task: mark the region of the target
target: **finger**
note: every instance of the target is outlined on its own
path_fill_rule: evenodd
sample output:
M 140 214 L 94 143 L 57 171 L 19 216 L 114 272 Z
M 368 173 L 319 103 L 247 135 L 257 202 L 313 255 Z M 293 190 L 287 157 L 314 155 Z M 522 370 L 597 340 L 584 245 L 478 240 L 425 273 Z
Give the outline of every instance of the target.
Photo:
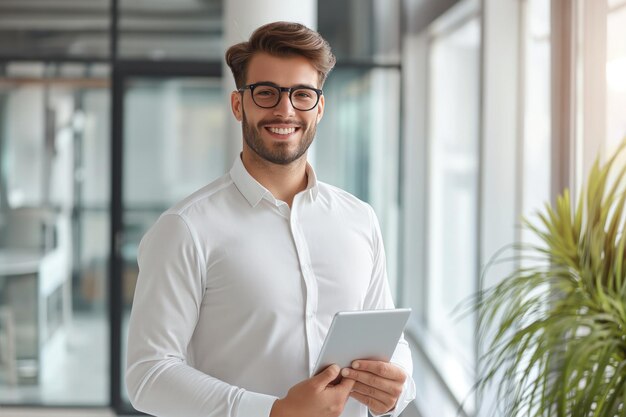
M 406 374 L 403 369 L 394 364 L 380 361 L 362 360 L 357 360 L 352 363 L 352 369 L 366 371 L 375 374 L 386 379 L 405 382 L 406 378 Z
M 373 398 L 354 391 L 349 395 L 358 401 L 368 407 L 370 411 L 374 414 L 382 414 L 387 412 L 392 408 L 387 406 L 376 399 Z
M 393 406 L 397 401 L 398 397 L 365 384 L 358 382 L 357 381 L 351 391 L 359 393 L 377 400 L 389 407 Z
M 393 396 L 399 396 L 403 388 L 403 383 L 399 381 L 389 380 L 369 372 L 355 370 L 348 368 L 344 368 L 341 373 L 345 379 L 353 379 L 356 381 L 377 389 L 385 392 Z
M 342 378 L 342 380 L 336 385 L 329 388 L 340 391 L 342 391 L 346 396 L 352 391 L 354 386 L 356 383 L 356 381 L 352 379 L 346 378 Z
M 335 380 L 339 376 L 340 370 L 338 366 L 333 364 L 329 366 L 321 372 L 312 378 L 315 384 L 321 387 L 325 387 Z

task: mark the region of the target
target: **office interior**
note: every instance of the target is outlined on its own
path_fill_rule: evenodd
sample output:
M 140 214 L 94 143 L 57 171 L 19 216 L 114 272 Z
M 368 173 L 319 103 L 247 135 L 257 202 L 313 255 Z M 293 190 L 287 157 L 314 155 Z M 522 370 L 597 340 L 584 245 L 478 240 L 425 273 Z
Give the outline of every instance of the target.
M 345 189 L 372 205 L 381 223 L 387 255 L 389 277 L 396 304 L 414 309 L 406 333 L 412 348 L 418 397 L 403 416 L 482 417 L 489 395 L 478 400 L 473 389 L 478 372 L 477 315 L 458 313 L 458 306 L 482 288 L 506 276 L 506 265 L 482 274 L 492 255 L 508 244 L 534 238 L 520 226 L 522 217 L 531 217 L 564 188 L 579 189 L 596 156 L 606 160 L 626 135 L 626 0 L 308 0 L 310 22 L 330 42 L 338 62 L 325 84 L 326 112 L 309 155 L 319 179 Z M 221 175 L 229 168 L 242 140 L 231 120 L 227 97 L 234 85 L 223 64 L 229 18 L 255 12 L 246 8 L 233 9 L 233 0 L 0 0 L 0 415 L 57 415 L 68 408 L 66 415 L 134 415 L 123 382 L 125 331 L 137 276 L 136 250 L 142 236 L 165 208 Z M 279 15 L 295 2 L 262 1 L 249 3 Z

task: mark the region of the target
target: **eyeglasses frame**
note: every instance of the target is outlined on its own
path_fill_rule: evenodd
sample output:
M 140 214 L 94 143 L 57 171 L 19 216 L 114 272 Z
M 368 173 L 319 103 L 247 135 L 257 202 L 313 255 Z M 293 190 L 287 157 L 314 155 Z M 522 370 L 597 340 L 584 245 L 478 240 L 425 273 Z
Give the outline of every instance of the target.
M 323 90 L 304 85 L 300 85 L 292 87 L 282 87 L 270 82 L 259 82 L 246 85 L 238 89 L 237 91 L 243 94 L 246 89 L 250 90 L 252 99 L 255 104 L 256 105 L 261 108 L 268 109 L 276 107 L 282 99 L 282 93 L 287 91 L 289 100 L 293 108 L 299 111 L 310 111 L 317 107 L 319 103 L 320 99 L 323 94 Z M 254 99 L 254 88 L 259 86 L 266 86 L 275 88 L 279 90 L 279 98 L 277 102 L 272 106 L 268 107 L 259 105 Z M 292 96 L 293 91 L 300 89 L 308 89 L 314 91 L 317 95 L 317 100 L 315 104 L 310 108 L 306 110 L 302 110 L 293 105 Z

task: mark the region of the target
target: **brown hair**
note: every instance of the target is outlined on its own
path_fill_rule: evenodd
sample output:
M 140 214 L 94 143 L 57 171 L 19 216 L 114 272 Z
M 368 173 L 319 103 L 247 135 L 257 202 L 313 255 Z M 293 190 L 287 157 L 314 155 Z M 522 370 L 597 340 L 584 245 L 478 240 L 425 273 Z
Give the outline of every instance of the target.
M 336 60 L 330 49 L 328 42 L 317 32 L 312 30 L 301 24 L 288 22 L 274 22 L 262 26 L 255 30 L 248 41 L 239 43 L 232 46 L 226 51 L 225 59 L 233 74 L 237 88 L 244 87 L 246 80 L 248 63 L 255 53 L 263 52 L 275 56 L 282 57 L 301 56 L 307 59 L 318 72 L 319 76 L 319 88 L 321 88 L 328 74 L 335 65 Z

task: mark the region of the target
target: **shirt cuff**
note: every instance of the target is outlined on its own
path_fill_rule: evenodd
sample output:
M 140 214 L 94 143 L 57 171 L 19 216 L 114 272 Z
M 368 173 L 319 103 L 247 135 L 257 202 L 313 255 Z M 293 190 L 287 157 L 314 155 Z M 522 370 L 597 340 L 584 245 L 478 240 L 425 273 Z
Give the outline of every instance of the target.
M 245 391 L 241 397 L 238 408 L 237 417 L 269 417 L 274 403 L 278 398 L 273 396 L 249 391 Z

